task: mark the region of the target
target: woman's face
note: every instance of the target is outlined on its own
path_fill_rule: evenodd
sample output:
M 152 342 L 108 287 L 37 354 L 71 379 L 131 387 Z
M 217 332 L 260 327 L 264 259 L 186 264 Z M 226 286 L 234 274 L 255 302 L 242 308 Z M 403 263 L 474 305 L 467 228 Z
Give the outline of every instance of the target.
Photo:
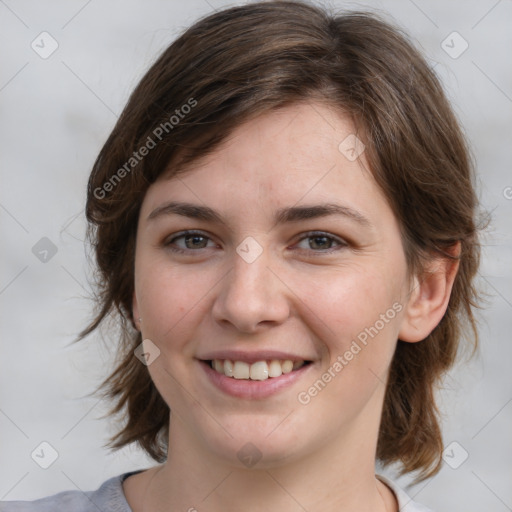
M 240 466 L 250 466 L 257 459 L 270 466 L 333 448 L 335 444 L 368 442 L 368 436 L 376 437 L 388 369 L 403 320 L 408 287 L 406 263 L 396 218 L 367 168 L 362 146 L 354 146 L 354 124 L 320 103 L 301 103 L 262 116 L 239 127 L 222 147 L 177 178 L 162 177 L 148 189 L 141 208 L 136 244 L 134 318 L 141 317 L 144 348 L 149 355 L 148 368 L 155 385 L 171 409 L 171 437 L 206 454 Z M 331 214 L 322 208 L 331 205 Z

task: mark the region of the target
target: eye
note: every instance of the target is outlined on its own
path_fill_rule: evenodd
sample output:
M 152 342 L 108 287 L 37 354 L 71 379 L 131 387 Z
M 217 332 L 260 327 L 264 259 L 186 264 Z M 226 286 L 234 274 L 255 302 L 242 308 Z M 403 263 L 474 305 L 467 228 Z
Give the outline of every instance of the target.
M 206 236 L 204 233 L 195 231 L 186 231 L 165 241 L 164 240 L 164 245 L 174 252 L 183 253 L 207 248 L 206 246 L 208 241 L 211 240 L 210 237 Z M 183 240 L 183 245 L 180 246 L 176 246 L 176 242 L 179 240 Z
M 322 232 L 310 232 L 305 234 L 300 240 L 301 244 L 304 240 L 305 241 L 309 240 L 308 247 L 302 248 L 306 250 L 323 253 L 331 253 L 344 247 L 348 247 L 348 243 L 341 239 L 332 235 Z M 338 248 L 332 249 L 333 243 L 337 244 Z
M 208 241 L 212 241 L 210 237 L 199 231 L 186 231 L 164 241 L 163 245 L 172 251 L 178 253 L 185 253 L 198 252 L 199 250 L 208 248 Z M 324 232 L 308 232 L 298 241 L 301 243 L 308 240 L 308 247 L 302 247 L 300 250 L 312 251 L 316 253 L 331 253 L 349 245 L 344 240 Z M 335 243 L 338 247 L 332 248 Z M 182 245 L 177 245 L 179 240 Z

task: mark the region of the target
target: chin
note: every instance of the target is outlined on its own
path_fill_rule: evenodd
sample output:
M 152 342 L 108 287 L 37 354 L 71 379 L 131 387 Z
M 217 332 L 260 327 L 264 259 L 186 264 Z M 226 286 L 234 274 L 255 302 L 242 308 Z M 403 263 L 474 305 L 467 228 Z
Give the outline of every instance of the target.
M 295 459 L 299 458 L 305 453 L 307 440 L 303 435 L 296 435 L 297 429 L 291 424 L 283 425 L 283 417 L 277 418 L 273 416 L 265 420 L 260 417 L 251 419 L 247 417 L 223 424 L 226 428 L 222 436 L 212 436 L 211 430 L 204 436 L 207 440 L 209 449 L 213 451 L 217 457 L 224 459 L 226 463 L 234 465 L 238 468 L 255 469 L 266 469 L 281 466 Z M 225 435 L 227 430 L 232 436 Z

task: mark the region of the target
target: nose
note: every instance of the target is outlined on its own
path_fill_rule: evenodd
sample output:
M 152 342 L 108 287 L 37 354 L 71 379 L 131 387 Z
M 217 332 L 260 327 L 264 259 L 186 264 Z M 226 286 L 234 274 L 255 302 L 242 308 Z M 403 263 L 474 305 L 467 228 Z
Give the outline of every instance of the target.
M 289 296 L 289 290 L 281 279 L 275 265 L 271 265 L 267 249 L 255 261 L 249 262 L 243 259 L 238 253 L 234 253 L 232 270 L 228 272 L 222 281 L 220 292 L 215 300 L 212 311 L 215 320 L 222 324 L 232 324 L 239 332 L 252 333 L 256 332 L 264 326 L 278 325 L 286 320 L 290 315 Z

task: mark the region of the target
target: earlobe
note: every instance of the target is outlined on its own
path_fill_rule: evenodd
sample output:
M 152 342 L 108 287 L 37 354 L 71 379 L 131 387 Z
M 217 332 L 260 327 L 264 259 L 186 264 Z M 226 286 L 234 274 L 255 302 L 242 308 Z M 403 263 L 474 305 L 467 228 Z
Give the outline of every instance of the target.
M 423 340 L 432 332 L 442 319 L 447 309 L 454 281 L 459 265 L 459 260 L 454 260 L 447 257 L 436 257 L 426 267 L 421 277 L 415 277 L 412 289 L 407 302 L 404 315 L 399 333 L 399 339 L 408 342 L 417 342 Z M 460 254 L 460 242 L 458 242 L 449 249 L 449 254 L 457 258 Z

